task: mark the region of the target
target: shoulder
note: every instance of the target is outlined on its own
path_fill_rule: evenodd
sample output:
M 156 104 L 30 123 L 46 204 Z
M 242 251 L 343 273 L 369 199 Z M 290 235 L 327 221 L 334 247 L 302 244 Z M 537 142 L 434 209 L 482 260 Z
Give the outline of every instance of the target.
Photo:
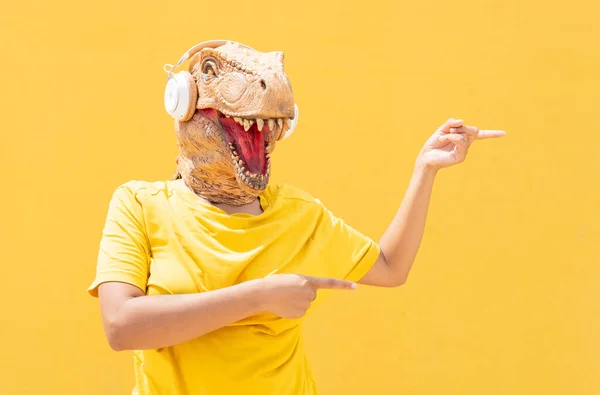
M 309 207 L 316 210 L 323 210 L 324 207 L 320 200 L 314 197 L 314 196 L 298 187 L 284 183 L 284 184 L 269 185 L 268 190 L 271 195 L 273 200 L 280 201 L 287 206 L 302 206 L 307 208 Z
M 118 186 L 113 193 L 113 200 L 126 201 L 136 201 L 140 202 L 146 199 L 163 195 L 167 196 L 171 194 L 174 187 L 173 182 L 164 180 L 157 181 L 130 180 Z
M 277 184 L 273 185 L 269 185 L 269 192 L 274 198 L 290 201 L 294 201 L 302 203 L 312 204 L 319 201 L 312 196 L 312 195 L 305 191 L 297 187 L 287 184 Z

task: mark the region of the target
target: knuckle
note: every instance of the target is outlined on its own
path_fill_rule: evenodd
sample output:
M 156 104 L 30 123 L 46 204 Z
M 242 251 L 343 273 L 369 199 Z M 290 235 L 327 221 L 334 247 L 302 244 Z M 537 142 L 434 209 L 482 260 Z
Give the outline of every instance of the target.
M 302 276 L 299 276 L 299 284 L 301 287 L 305 287 L 309 286 L 310 283 L 308 279 Z

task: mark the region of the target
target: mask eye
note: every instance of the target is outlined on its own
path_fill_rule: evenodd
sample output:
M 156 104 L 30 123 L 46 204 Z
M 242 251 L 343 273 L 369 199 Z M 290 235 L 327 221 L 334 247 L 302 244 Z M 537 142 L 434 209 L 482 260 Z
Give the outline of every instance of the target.
M 202 70 L 203 74 L 207 77 L 215 77 L 217 74 L 217 66 L 216 64 L 213 60 L 209 59 L 204 62 Z

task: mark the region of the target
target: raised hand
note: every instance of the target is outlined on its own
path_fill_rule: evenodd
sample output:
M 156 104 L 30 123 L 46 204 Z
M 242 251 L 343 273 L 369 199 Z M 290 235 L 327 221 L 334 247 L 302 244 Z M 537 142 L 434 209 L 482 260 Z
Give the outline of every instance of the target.
M 320 278 L 295 274 L 279 274 L 267 277 L 261 280 L 264 292 L 263 303 L 266 311 L 283 318 L 299 318 L 303 316 L 317 296 L 318 289 L 328 289 L 351 290 L 356 288 L 356 284 L 352 282 L 348 281 L 331 278 Z
M 478 127 L 465 125 L 462 120 L 450 119 L 441 125 L 427 141 L 421 151 L 419 157 L 419 161 L 426 166 L 437 169 L 450 166 L 465 160 L 470 145 L 476 140 L 503 137 L 506 133 L 501 130 L 479 130 Z

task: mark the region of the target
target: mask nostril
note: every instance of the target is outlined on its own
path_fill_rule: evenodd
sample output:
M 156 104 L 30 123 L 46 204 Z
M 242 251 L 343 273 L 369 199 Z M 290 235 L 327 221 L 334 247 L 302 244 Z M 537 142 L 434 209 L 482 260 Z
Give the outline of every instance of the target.
M 265 90 L 266 90 L 267 86 L 265 81 L 261 79 L 260 82 L 261 87 Z

